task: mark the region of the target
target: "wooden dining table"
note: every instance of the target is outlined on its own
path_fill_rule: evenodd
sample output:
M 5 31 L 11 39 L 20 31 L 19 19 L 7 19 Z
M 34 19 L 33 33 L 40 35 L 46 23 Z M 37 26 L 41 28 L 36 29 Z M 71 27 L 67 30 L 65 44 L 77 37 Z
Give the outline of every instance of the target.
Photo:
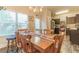
M 52 52 L 51 48 L 53 47 L 52 44 L 53 46 L 53 42 L 49 40 L 45 39 L 47 38 L 43 38 L 36 36 L 34 36 L 31 40 L 32 45 L 38 50 L 41 52 Z
M 31 40 L 30 41 L 32 46 L 40 52 L 43 53 L 47 52 L 45 53 L 49 52 L 53 52 L 52 47 L 53 49 L 53 43 L 55 42 L 51 41 L 54 39 L 49 40 L 48 37 L 47 39 L 45 35 L 45 37 L 42 35 L 38 33 L 30 32 L 19 32 L 19 35 L 23 36 L 27 36 L 28 35 L 32 36 Z M 24 37 L 21 38 L 24 39 Z M 50 35 L 50 37 L 51 37 L 51 36 Z

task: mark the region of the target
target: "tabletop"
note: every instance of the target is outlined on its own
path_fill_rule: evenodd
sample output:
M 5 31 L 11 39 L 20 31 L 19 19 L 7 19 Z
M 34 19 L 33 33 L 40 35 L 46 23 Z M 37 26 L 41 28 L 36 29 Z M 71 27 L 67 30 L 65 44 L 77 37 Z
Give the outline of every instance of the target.
M 25 38 L 24 36 L 31 35 L 32 37 L 30 41 L 34 47 L 40 51 L 41 52 L 45 52 L 47 48 L 48 49 L 53 43 L 53 40 L 52 42 L 53 38 L 53 37 L 49 35 L 50 36 L 46 35 L 45 36 L 41 34 L 41 36 L 39 33 L 35 33 L 31 32 L 30 33 L 20 32 L 20 35 L 24 35 L 22 36 Z M 48 37 L 48 38 L 47 39 L 47 37 Z M 50 38 L 51 38 L 51 39 L 50 40 Z

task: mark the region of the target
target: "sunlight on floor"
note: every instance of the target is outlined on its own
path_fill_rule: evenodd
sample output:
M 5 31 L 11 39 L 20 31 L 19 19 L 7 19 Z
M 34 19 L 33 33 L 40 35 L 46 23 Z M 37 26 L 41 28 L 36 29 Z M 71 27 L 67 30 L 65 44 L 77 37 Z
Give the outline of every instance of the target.
M 4 37 L 0 37 L 0 49 L 3 48 L 7 46 L 7 42 L 5 38 Z
M 71 53 L 72 52 L 71 45 L 69 40 L 69 36 L 65 36 L 63 41 L 61 49 L 61 53 Z

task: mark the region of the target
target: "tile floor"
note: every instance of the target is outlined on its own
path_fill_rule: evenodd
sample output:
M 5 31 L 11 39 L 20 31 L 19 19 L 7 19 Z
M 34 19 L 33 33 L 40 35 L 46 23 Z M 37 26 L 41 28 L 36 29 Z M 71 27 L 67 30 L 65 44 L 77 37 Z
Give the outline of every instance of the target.
M 5 37 L 0 37 L 0 49 L 6 47 L 7 45 L 7 39 L 6 41 Z
M 61 47 L 61 53 L 71 53 L 72 52 L 71 45 L 69 40 L 69 36 L 65 36 Z
M 71 44 L 69 39 L 71 38 L 69 36 L 65 36 L 64 40 L 63 41 L 61 49 L 61 53 L 79 53 L 79 45 L 73 45 Z
M 69 36 L 65 36 L 61 47 L 61 51 L 59 52 L 64 53 L 79 53 L 79 46 L 77 45 L 71 45 L 70 41 L 69 40 Z M 4 37 L 0 37 L 0 49 L 3 48 L 7 46 L 7 42 L 5 38 Z M 6 50 L 8 49 L 3 49 L 5 50 L 0 50 L 0 53 L 6 53 Z

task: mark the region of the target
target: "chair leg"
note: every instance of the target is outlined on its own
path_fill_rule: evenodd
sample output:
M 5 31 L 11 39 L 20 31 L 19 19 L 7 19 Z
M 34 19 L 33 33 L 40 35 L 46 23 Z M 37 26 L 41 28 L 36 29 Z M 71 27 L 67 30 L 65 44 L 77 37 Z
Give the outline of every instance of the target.
M 18 53 L 19 48 L 18 48 L 16 44 L 16 52 Z
M 14 41 L 12 39 L 11 44 L 11 51 L 13 51 L 13 49 L 14 45 L 13 47 Z
M 9 41 L 8 39 L 7 50 L 7 54 L 9 50 Z

